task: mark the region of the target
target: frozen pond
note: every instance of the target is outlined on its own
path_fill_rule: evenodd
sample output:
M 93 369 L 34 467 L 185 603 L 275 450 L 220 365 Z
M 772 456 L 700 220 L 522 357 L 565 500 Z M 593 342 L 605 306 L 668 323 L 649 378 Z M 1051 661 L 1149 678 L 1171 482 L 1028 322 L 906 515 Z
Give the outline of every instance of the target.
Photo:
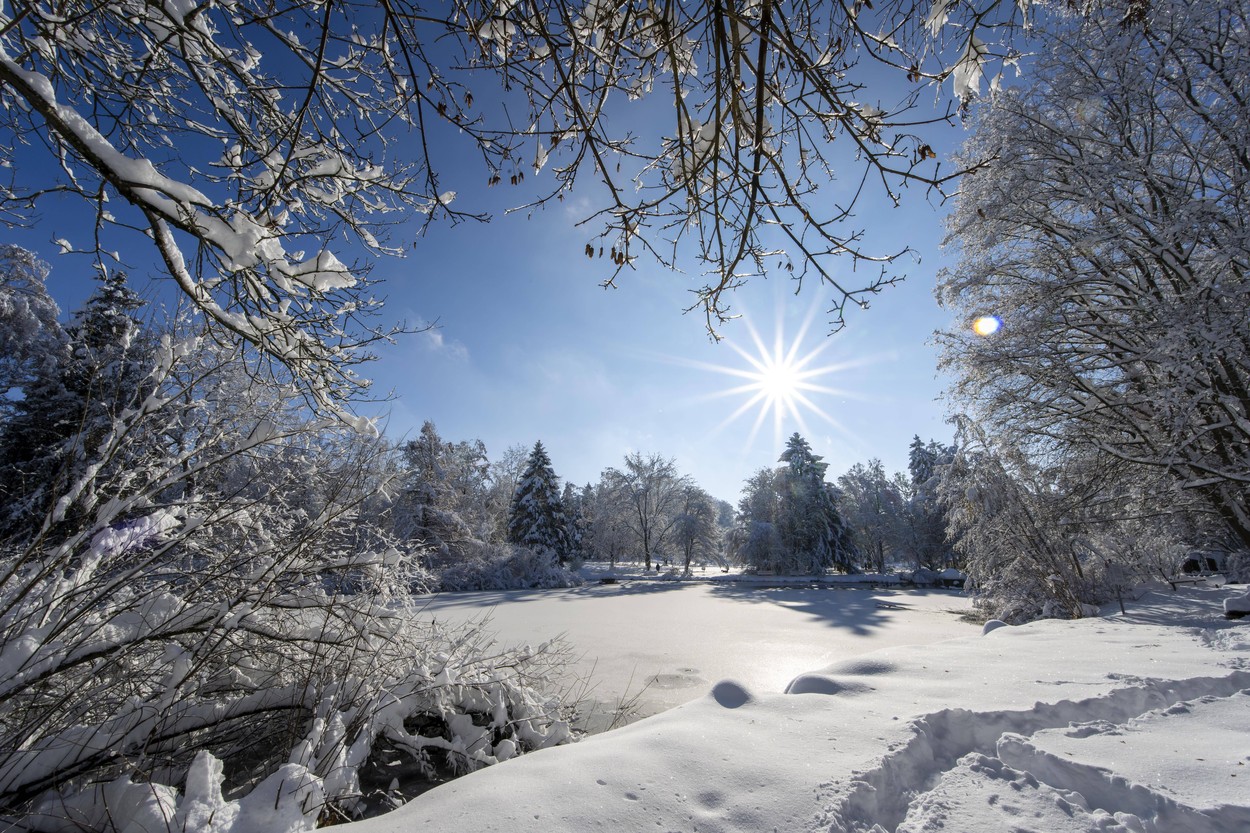
M 961 591 L 844 589 L 835 587 L 771 587 L 734 582 L 703 583 L 652 581 L 633 581 L 614 585 L 593 584 L 566 590 L 538 590 L 444 594 L 422 598 L 419 615 L 448 623 L 475 621 L 487 616 L 500 644 L 537 644 L 561 634 L 580 658 L 572 670 L 574 676 L 591 681 L 591 697 L 610 709 L 625 698 L 641 693 L 637 705 L 638 716 L 648 716 L 705 695 L 715 682 L 729 677 L 758 692 L 781 692 L 793 677 L 855 655 L 895 645 L 918 645 L 980 633 L 980 627 L 958 618 L 971 605 Z

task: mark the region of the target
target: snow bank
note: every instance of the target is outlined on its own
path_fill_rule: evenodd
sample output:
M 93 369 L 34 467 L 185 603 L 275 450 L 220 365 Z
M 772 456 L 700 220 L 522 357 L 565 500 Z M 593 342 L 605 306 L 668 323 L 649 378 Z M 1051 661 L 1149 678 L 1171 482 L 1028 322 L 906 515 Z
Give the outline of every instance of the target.
M 787 694 L 755 690 L 733 681 L 718 682 L 705 697 L 639 723 L 571 746 L 540 751 L 441 786 L 389 815 L 355 824 L 350 833 L 395 833 L 421 829 L 489 831 L 748 831 L 783 830 L 997 833 L 1020 826 L 1053 833 L 1182 831 L 1232 833 L 1250 826 L 1250 701 L 1250 629 L 1222 618 L 1223 589 L 1197 589 L 1159 595 L 1153 608 L 1130 610 L 1130 615 L 1009 627 L 916 649 L 896 646 L 796 677 Z
M 1233 619 L 1242 618 L 1250 614 L 1250 592 L 1246 592 L 1224 599 L 1223 606 L 1226 616 Z

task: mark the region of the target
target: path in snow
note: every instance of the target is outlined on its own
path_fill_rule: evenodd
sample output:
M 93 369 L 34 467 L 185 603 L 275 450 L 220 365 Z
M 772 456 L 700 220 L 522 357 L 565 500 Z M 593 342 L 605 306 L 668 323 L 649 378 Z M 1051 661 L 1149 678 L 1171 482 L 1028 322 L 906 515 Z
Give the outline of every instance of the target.
M 1131 607 L 1129 615 L 1067 622 L 1045 621 L 920 647 L 894 647 L 837 662 L 795 678 L 788 694 L 766 693 L 729 679 L 708 687 L 706 696 L 662 714 L 573 745 L 540 751 L 445 784 L 392 813 L 351 827 L 351 833 L 394 833 L 416 830 L 558 833 L 591 831 L 885 833 L 1243 833 L 1250 829 L 1250 627 L 1223 620 L 1220 602 L 1231 590 L 1196 589 L 1158 595 Z
M 489 627 L 503 644 L 537 644 L 562 633 L 579 657 L 571 675 L 590 682 L 589 698 L 601 706 L 591 720 L 601 719 L 625 698 L 641 693 L 634 709 L 637 718 L 652 715 L 705 695 L 713 682 L 731 677 L 756 692 L 781 692 L 798 673 L 891 645 L 923 644 L 979 633 L 980 628 L 958 618 L 971 604 L 959 590 L 881 590 L 810 587 L 769 587 L 745 583 L 700 583 L 661 581 L 635 581 L 616 585 L 593 584 L 574 589 L 443 594 L 422 599 L 419 615 L 445 622 L 465 622 L 490 614 Z

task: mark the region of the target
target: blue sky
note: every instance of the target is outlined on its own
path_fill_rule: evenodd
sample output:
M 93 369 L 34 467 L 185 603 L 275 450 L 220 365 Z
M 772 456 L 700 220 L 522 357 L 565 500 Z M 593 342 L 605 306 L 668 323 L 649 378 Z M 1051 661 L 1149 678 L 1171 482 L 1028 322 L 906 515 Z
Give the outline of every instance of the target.
M 847 328 L 829 336 L 830 291 L 811 284 L 796 298 L 789 274 L 754 280 L 731 299 L 742 318 L 721 327 L 722 343 L 710 341 L 700 312 L 683 313 L 698 278 L 646 266 L 622 277 L 615 289 L 600 288 L 601 271 L 582 254 L 586 234 L 573 228 L 576 211 L 556 210 L 532 218 L 498 217 L 489 224 L 437 229 L 407 259 L 379 265 L 388 312 L 412 322 L 438 320 L 437 330 L 411 336 L 384 354 L 371 373 L 380 391 L 394 391 L 387 433 L 415 432 L 426 418 L 434 421 L 445 439 L 482 438 L 490 452 L 542 439 L 560 476 L 582 485 L 633 450 L 670 456 L 712 494 L 735 501 L 743 480 L 760 467 L 774 464 L 789 433 L 801 431 L 836 473 L 871 457 L 880 457 L 890 470 L 904 469 L 911 437 L 948 439 L 930 334 L 946 322 L 931 293 L 940 263 L 941 211 L 920 198 L 897 208 L 877 207 L 861 215 L 885 249 L 909 243 L 922 258 L 900 264 L 908 279 L 872 298 L 869 311 L 849 311 Z M 774 351 L 780 334 L 783 352 L 809 361 L 803 369 L 825 371 L 806 380 L 829 391 L 805 391 L 808 402 L 797 405 L 801 422 L 787 412 L 778 429 L 771 414 L 758 426 L 759 404 L 731 418 L 753 394 L 730 392 L 750 382 L 730 372 L 754 369 L 735 347 L 751 356 Z
M 513 445 L 543 440 L 559 476 L 584 485 L 634 450 L 674 457 L 679 467 L 717 497 L 735 501 L 743 481 L 758 468 L 774 464 L 789 433 L 800 431 L 830 464 L 831 474 L 878 456 L 890 471 L 904 469 L 911 436 L 949 440 L 930 334 L 947 322 L 932 297 L 934 277 L 941 263 L 941 211 L 918 197 L 897 208 L 880 207 L 862 212 L 863 223 L 890 245 L 903 241 L 917 250 L 921 262 L 903 261 L 907 280 L 874 296 L 867 311 L 851 310 L 844 330 L 829 336 L 829 291 L 811 284 L 797 297 L 788 274 L 754 280 L 731 299 L 742 318 L 721 327 L 722 342 L 710 341 L 700 312 L 683 313 L 698 276 L 669 273 L 649 265 L 624 275 L 615 290 L 598 286 L 604 274 L 582 252 L 586 234 L 574 228 L 575 210 L 555 210 L 533 217 L 497 216 L 489 223 L 434 228 L 405 258 L 378 261 L 375 272 L 387 319 L 438 323 L 431 331 L 400 337 L 368 370 L 377 391 L 394 397 L 381 407 L 388 436 L 400 438 L 432 419 L 446 440 L 482 439 L 492 457 Z M 803 423 L 787 412 L 777 428 L 772 411 L 760 423 L 760 403 L 736 415 L 753 394 L 732 391 L 750 382 L 731 372 L 754 370 L 734 346 L 751 356 L 774 351 L 780 333 L 783 352 L 807 360 L 808 383 L 831 391 L 804 391 L 809 404 L 796 404 Z M 33 230 L 7 232 L 6 240 L 35 249 L 53 266 L 48 287 L 68 314 L 93 288 L 86 256 L 60 255 L 50 240 L 76 232 L 55 222 L 59 212 L 46 212 Z M 165 295 L 160 277 L 135 273 L 136 284 L 149 295 Z
M 876 456 L 892 471 L 904 469 L 911 436 L 949 440 L 931 335 L 947 323 L 931 294 L 941 264 L 942 211 L 919 192 L 906 193 L 902 208 L 893 208 L 871 192 L 865 196 L 853 225 L 868 231 L 867 249 L 878 253 L 912 246 L 920 261 L 905 256 L 897 267 L 908 279 L 872 298 L 869 311 L 849 310 L 846 329 L 829 336 L 831 291 L 812 283 L 796 298 L 788 273 L 753 280 L 730 301 L 742 318 L 721 327 L 722 343 L 709 340 L 701 313 L 682 314 L 702 276 L 667 272 L 647 262 L 623 274 L 614 290 L 600 288 L 606 261 L 588 261 L 582 250 L 594 231 L 574 227 L 589 205 L 585 191 L 530 216 L 502 213 L 509 201 L 522 202 L 535 192 L 505 187 L 486 190 L 481 165 L 465 164 L 450 147 L 440 187 L 460 192 L 461 208 L 491 213 L 492 222 L 437 226 L 407 248 L 407 257 L 377 262 L 378 293 L 387 299 L 383 320 L 438 323 L 435 329 L 401 338 L 367 372 L 390 401 L 381 407 L 388 435 L 399 440 L 432 419 L 446 440 L 482 439 L 493 458 L 512 445 L 544 441 L 558 475 L 580 486 L 633 451 L 662 453 L 714 495 L 735 502 L 743 481 L 760 467 L 775 465 L 785 438 L 797 429 L 829 463 L 831 476 Z M 9 229 L 3 239 L 35 250 L 54 267 L 48 286 L 66 313 L 82 303 L 92 286 L 87 256 L 57 254 L 56 237 L 87 244 L 92 231 L 89 217 L 49 201 L 32 229 Z M 753 369 L 747 357 L 761 352 L 757 342 L 807 360 L 811 389 L 795 414 L 759 419 L 760 405 L 741 410 L 752 394 L 732 391 L 748 381 L 732 373 Z M 169 283 L 152 270 L 135 269 L 131 278 L 152 297 L 169 297 Z M 955 149 L 963 130 L 941 130 L 931 142 L 942 156 Z M 123 251 L 130 263 L 152 263 L 137 235 Z M 876 273 L 870 269 L 846 281 L 859 286 Z M 860 169 L 850 166 L 842 179 L 857 182 Z M 833 185 L 830 199 L 847 186 Z

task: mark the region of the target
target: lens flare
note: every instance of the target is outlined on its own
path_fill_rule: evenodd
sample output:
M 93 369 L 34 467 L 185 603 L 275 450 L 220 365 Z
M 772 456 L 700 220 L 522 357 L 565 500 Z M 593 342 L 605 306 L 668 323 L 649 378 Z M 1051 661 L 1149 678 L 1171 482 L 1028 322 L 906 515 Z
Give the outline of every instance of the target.
M 973 322 L 972 327 L 973 331 L 978 335 L 983 337 L 992 335 L 998 331 L 1002 325 L 1002 321 L 997 317 L 992 315 L 980 316 Z

